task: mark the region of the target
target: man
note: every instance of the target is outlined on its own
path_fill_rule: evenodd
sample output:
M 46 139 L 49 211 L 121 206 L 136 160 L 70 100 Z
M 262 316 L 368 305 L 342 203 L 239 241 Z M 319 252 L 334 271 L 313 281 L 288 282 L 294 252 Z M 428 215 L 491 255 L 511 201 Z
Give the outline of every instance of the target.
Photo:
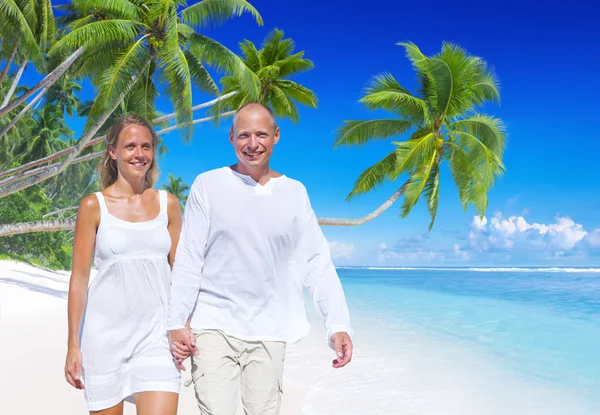
M 350 319 L 342 287 L 331 260 L 328 244 L 317 222 L 305 188 L 302 184 L 272 170 L 268 165 L 274 146 L 279 140 L 280 133 L 271 109 L 254 102 L 243 107 L 234 116 L 230 136 L 238 161 L 235 165 L 212 170 L 199 175 L 192 185 L 184 213 L 184 224 L 173 268 L 168 326 L 171 350 L 180 361 L 186 357 L 186 352 L 192 353 L 192 377 L 201 414 L 234 415 L 241 397 L 246 414 L 267 415 L 279 413 L 282 395 L 282 379 L 286 342 L 296 342 L 310 331 L 303 299 L 303 287 L 309 291 L 326 327 L 328 344 L 337 353 L 332 367 L 341 368 L 352 359 L 352 348 Z M 195 339 L 190 337 L 185 327 L 188 318 Z

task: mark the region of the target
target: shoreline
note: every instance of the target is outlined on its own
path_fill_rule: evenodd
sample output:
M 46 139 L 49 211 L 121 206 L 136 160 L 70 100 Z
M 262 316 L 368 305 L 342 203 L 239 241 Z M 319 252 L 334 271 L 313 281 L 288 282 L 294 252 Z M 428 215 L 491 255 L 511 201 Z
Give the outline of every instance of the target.
M 567 392 L 517 376 L 482 353 L 449 341 L 434 338 L 421 331 L 390 320 L 358 301 L 353 308 L 353 323 L 356 334 L 354 359 L 345 369 L 337 370 L 330 367 L 333 353 L 324 342 L 325 333 L 308 298 L 307 306 L 311 330 L 309 335 L 297 343 L 288 345 L 284 374 L 284 396 L 281 415 L 311 414 L 388 414 L 503 415 L 507 414 L 580 415 L 589 413 Z M 63 369 L 66 346 L 66 301 L 69 273 L 51 271 L 12 261 L 0 260 L 0 368 L 0 386 L 4 392 L 0 407 L 0 413 L 38 413 L 58 410 L 65 415 L 87 413 L 82 392 L 74 389 L 64 380 Z M 189 359 L 182 377 L 178 414 L 193 414 L 198 412 L 192 386 L 182 386 L 190 378 Z M 125 414 L 136 413 L 133 405 L 125 404 Z

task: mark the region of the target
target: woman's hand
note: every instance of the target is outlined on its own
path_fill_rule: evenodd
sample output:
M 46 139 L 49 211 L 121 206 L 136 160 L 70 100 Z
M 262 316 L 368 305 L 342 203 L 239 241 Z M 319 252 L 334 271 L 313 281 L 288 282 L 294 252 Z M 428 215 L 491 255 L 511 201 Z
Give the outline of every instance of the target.
M 65 368 L 65 377 L 68 383 L 77 389 L 84 389 L 84 385 L 81 378 L 82 364 L 82 354 L 79 348 L 71 347 L 68 350 L 66 359 Z

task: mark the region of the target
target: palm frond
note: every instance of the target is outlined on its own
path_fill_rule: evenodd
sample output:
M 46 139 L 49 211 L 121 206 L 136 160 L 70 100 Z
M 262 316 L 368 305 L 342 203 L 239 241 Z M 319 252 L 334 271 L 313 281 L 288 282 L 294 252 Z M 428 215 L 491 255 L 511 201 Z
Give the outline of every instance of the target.
M 372 78 L 365 91 L 365 96 L 358 101 L 362 103 L 371 109 L 383 109 L 392 111 L 411 121 L 422 124 L 426 122 L 429 117 L 427 104 L 422 100 L 414 96 L 407 90 L 402 87 L 390 73 L 382 73 Z
M 316 108 L 318 103 L 318 99 L 313 91 L 295 82 L 288 80 L 281 80 L 277 82 L 277 86 L 288 96 L 292 99 L 300 104 L 307 106 L 311 108 Z
M 4 0 L 0 2 L 0 20 L 3 21 L 2 37 L 11 39 L 18 42 L 23 45 L 23 49 L 27 50 L 26 57 L 35 63 L 38 68 L 45 68 L 45 64 L 39 46 L 31 28 L 26 18 L 14 0 Z
M 244 61 L 246 64 L 252 71 L 257 72 L 262 66 L 260 59 L 260 55 L 254 43 L 249 40 L 245 40 L 239 44 L 241 50 L 244 57 Z
M 168 85 L 166 91 L 170 98 L 175 110 L 177 124 L 189 125 L 185 130 L 185 139 L 191 139 L 193 127 L 191 123 L 193 117 L 192 108 L 192 88 L 189 64 L 184 53 L 179 46 L 177 24 L 177 13 L 175 5 L 170 5 L 165 13 L 167 17 L 165 30 L 166 34 L 164 47 L 160 49 L 158 57 L 163 67 L 161 77 Z
M 493 185 L 495 177 L 503 174 L 504 168 L 501 159 L 476 137 L 466 132 L 453 130 L 447 134 L 455 138 L 454 142 L 459 148 L 464 149 L 468 155 L 470 161 L 479 171 L 481 175 L 481 183 L 487 192 Z
M 203 0 L 193 5 L 188 7 L 181 12 L 181 16 L 184 22 L 195 28 L 204 29 L 211 27 L 216 27 L 220 26 L 233 17 L 239 17 L 245 12 L 250 13 L 258 25 L 263 25 L 263 20 L 258 11 L 248 2 L 244 0 Z
M 475 83 L 472 87 L 476 102 L 480 105 L 488 101 L 491 102 L 500 102 L 499 81 L 493 69 L 481 64 L 478 68 L 478 75 Z
M 427 230 L 431 231 L 436 217 L 439 199 L 440 173 L 440 165 L 438 161 L 434 166 L 428 178 L 423 192 L 426 200 L 431 219 L 431 220 Z
M 358 120 L 344 121 L 344 125 L 338 130 L 334 146 L 335 147 L 342 145 L 362 145 L 373 139 L 384 139 L 399 135 L 404 133 L 415 125 L 409 121 L 394 119 L 379 119 L 375 120 L 365 120 L 367 121 Z
M 219 88 L 218 86 L 208 71 L 204 66 L 201 61 L 196 58 L 189 50 L 184 51 L 184 55 L 187 61 L 192 79 L 194 83 L 201 91 L 206 92 L 212 95 L 219 95 Z
M 27 22 L 29 26 L 34 33 L 36 30 L 38 21 L 36 0 L 14 0 L 17 5 L 21 11 Z
M 448 67 L 452 75 L 452 94 L 445 113 L 443 114 L 452 117 L 458 116 L 463 113 L 470 111 L 482 102 L 476 96 L 474 86 L 480 77 L 480 70 L 486 64 L 481 58 L 470 55 L 462 47 L 449 43 L 445 42 L 440 53 L 435 56 L 434 58 L 444 62 Z
M 218 42 L 205 36 L 195 33 L 189 37 L 190 48 L 190 52 L 199 60 L 218 70 L 224 70 L 231 75 L 239 79 L 241 92 L 256 100 L 259 95 L 260 82 L 258 78 L 245 64 L 240 57 Z
M 459 193 L 459 198 L 464 211 L 467 210 L 469 203 L 473 205 L 480 216 L 484 215 L 487 208 L 487 193 L 482 184 L 483 180 L 477 166 L 469 156 L 467 152 L 452 143 L 446 143 L 448 149 L 446 158 L 449 159 L 450 170 Z
M 70 32 L 95 21 L 96 21 L 94 15 L 88 15 L 81 18 L 75 18 L 69 21 L 69 23 L 64 26 L 67 31 Z
M 466 132 L 476 137 L 498 157 L 502 157 L 505 145 L 505 128 L 501 120 L 497 118 L 483 114 L 476 114 L 469 118 L 456 121 L 447 127 L 451 130 L 457 130 Z
M 283 39 L 284 32 L 278 29 L 274 29 L 264 39 L 260 52 L 261 61 L 263 66 L 272 65 L 282 57 L 285 58 L 291 54 L 295 46 L 292 39 Z
M 427 60 L 426 64 L 420 65 L 424 68 L 424 74 L 429 82 L 427 88 L 428 100 L 434 106 L 433 110 L 436 116 L 443 118 L 447 113 L 453 94 L 453 74 L 451 69 L 447 63 L 440 59 L 432 58 Z
M 411 176 L 408 184 L 404 192 L 405 200 L 401 210 L 401 217 L 406 217 L 415 205 L 423 192 L 429 180 L 429 178 L 437 163 L 436 164 L 437 153 L 434 151 L 433 153 L 423 160 L 423 164 L 418 167 Z
M 144 35 L 137 41 L 124 53 L 117 58 L 115 65 L 106 70 L 99 78 L 98 83 L 98 93 L 87 120 L 86 128 L 93 124 L 100 115 L 108 108 L 115 104 L 124 91 L 129 90 L 138 79 L 146 68 L 150 61 L 150 56 L 144 45 L 144 39 L 149 35 Z
M 185 131 L 185 140 L 191 139 L 193 127 L 191 123 L 193 117 L 192 108 L 192 90 L 190 69 L 186 57 L 181 49 L 178 47 L 172 50 L 172 54 L 165 55 L 165 60 L 161 59 L 164 66 L 162 73 L 163 80 L 167 82 L 167 93 L 174 106 L 177 124 L 188 125 Z
M 140 19 L 140 9 L 133 3 L 127 0 L 71 0 L 72 4 L 79 10 L 87 12 L 91 11 L 104 13 L 114 19 Z
M 285 77 L 297 73 L 304 72 L 310 70 L 314 68 L 314 64 L 311 60 L 303 58 L 304 54 L 304 51 L 302 51 L 291 55 L 283 60 L 276 61 L 274 64 L 280 68 L 280 76 Z
M 116 57 L 125 52 L 128 49 L 126 48 L 104 49 L 92 54 L 88 54 L 74 64 L 74 72 L 82 76 L 91 78 L 93 81 L 98 76 L 115 64 Z
M 50 56 L 67 52 L 83 46 L 87 48 L 85 55 L 90 55 L 96 53 L 100 50 L 119 48 L 128 46 L 135 42 L 139 31 L 142 27 L 140 23 L 132 20 L 114 19 L 93 22 L 80 27 L 67 34 L 55 44 L 49 52 Z
M 413 65 L 417 65 L 427 60 L 427 58 L 414 43 L 410 42 L 399 42 L 396 44 L 405 48 L 406 55 L 413 64 Z
M 53 12 L 53 8 L 50 0 L 41 0 L 40 9 L 41 13 L 39 17 L 39 35 L 38 37 L 40 46 L 45 50 L 52 44 L 54 43 L 56 34 L 56 24 Z
M 128 110 L 149 121 L 155 119 L 158 115 L 155 106 L 155 101 L 158 96 L 158 92 L 153 80 L 153 73 L 155 69 L 155 65 L 151 63 L 140 77 L 139 81 L 133 86 L 128 97 Z
M 423 160 L 430 160 L 431 154 L 435 154 L 439 143 L 438 137 L 434 133 L 423 130 L 417 130 L 408 141 L 400 142 L 392 142 L 397 145 L 396 154 L 396 166 L 390 177 L 394 181 L 400 174 L 416 170 L 423 164 Z
M 353 190 L 347 195 L 346 200 L 349 200 L 358 195 L 371 191 L 386 180 L 394 169 L 396 164 L 396 159 L 397 155 L 395 149 L 386 157 L 364 171 L 355 181 Z
M 270 91 L 269 98 L 269 103 L 271 104 L 274 114 L 279 117 L 287 117 L 291 119 L 295 122 L 298 122 L 298 113 L 297 108 L 293 101 L 277 86 L 273 86 Z

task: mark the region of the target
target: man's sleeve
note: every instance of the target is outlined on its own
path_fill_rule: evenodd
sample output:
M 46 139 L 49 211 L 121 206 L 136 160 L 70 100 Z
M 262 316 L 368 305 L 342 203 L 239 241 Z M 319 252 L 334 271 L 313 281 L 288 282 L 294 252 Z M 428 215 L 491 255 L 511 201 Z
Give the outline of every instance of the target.
M 329 245 L 318 223 L 307 197 L 305 213 L 306 219 L 301 237 L 304 241 L 302 250 L 305 254 L 306 270 L 304 285 L 312 297 L 314 305 L 324 322 L 327 332 L 327 341 L 330 347 L 334 348 L 331 338 L 334 333 L 345 332 L 352 336 L 350 316 L 342 286 L 331 258 Z
M 175 260 L 172 272 L 167 330 L 179 329 L 184 327 L 196 303 L 200 286 L 209 228 L 208 209 L 203 192 L 201 181 L 198 177 L 192 185 L 185 207 L 181 237 L 176 251 Z

